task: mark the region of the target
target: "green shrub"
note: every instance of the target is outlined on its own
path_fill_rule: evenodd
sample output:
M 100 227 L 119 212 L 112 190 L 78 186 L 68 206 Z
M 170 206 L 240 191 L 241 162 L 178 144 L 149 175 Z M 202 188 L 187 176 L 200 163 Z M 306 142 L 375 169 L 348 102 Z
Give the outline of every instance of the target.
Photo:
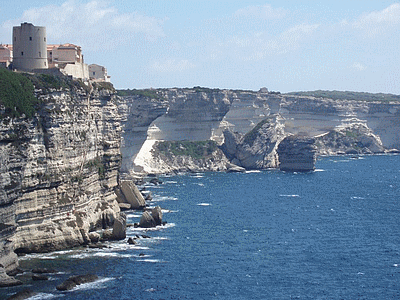
M 264 124 L 269 123 L 269 119 L 268 118 L 259 122 L 252 130 L 245 134 L 243 142 L 247 144 L 252 145 L 257 137 L 258 136 L 258 132 Z
M 367 101 L 378 101 L 382 102 L 393 101 L 400 101 L 400 95 L 377 93 L 356 92 L 348 91 L 337 91 L 315 90 L 317 91 L 294 92 L 288 93 L 289 95 L 306 96 L 310 96 L 318 98 L 326 98 L 336 100 L 346 100 Z
M 34 95 L 34 86 L 32 82 L 25 76 L 21 74 L 17 73 L 4 69 L 0 69 L 0 105 L 4 105 L 5 109 L 5 116 L 18 117 L 22 116 L 23 113 L 29 118 L 33 116 L 39 103 L 37 99 Z
M 195 159 L 199 159 L 204 158 L 210 156 L 217 148 L 217 144 L 213 141 L 209 140 L 207 141 L 172 141 L 158 142 L 156 146 L 156 150 L 163 154 L 168 156 L 168 155 L 172 154 L 176 156 L 187 156 L 191 157 Z

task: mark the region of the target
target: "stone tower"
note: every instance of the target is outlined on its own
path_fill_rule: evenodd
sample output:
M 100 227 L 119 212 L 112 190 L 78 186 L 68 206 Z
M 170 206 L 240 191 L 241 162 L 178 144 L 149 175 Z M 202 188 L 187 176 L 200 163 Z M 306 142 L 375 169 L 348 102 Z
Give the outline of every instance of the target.
M 47 54 L 46 27 L 33 26 L 33 24 L 24 22 L 19 26 L 13 27 L 13 69 L 29 71 L 36 69 L 48 69 Z

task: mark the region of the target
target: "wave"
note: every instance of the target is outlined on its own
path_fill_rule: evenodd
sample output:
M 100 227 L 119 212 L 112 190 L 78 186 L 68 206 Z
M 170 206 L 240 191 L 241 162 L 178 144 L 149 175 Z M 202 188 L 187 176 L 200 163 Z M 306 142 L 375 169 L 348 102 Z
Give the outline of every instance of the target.
M 156 231 L 166 229 L 168 229 L 176 226 L 176 224 L 174 223 L 167 223 L 164 225 L 160 225 L 155 227 L 149 228 L 139 228 L 141 227 L 133 228 L 131 226 L 131 231 L 134 232 L 139 232 L 152 231 Z
M 245 171 L 245 173 L 261 173 L 261 171 L 259 170 L 247 170 L 249 171 Z
M 314 172 L 325 172 L 325 170 L 323 169 L 315 169 Z
M 153 195 L 153 198 L 151 202 L 155 202 L 170 201 L 177 201 L 178 199 L 178 198 L 170 196 L 163 196 Z
M 207 203 L 198 203 L 197 206 L 210 206 L 213 204 Z
M 136 261 L 141 262 L 157 263 L 164 263 L 166 262 L 158 259 L 139 259 Z
M 27 298 L 27 300 L 37 300 L 48 299 L 52 299 L 57 297 L 58 299 L 59 295 L 50 294 L 44 293 L 39 293 L 31 297 Z
M 69 291 L 71 292 L 79 290 L 96 289 L 101 289 L 106 288 L 106 283 L 110 281 L 115 280 L 115 278 L 103 278 L 93 282 L 87 283 L 82 284 L 78 285 L 71 290 Z
M 283 194 L 278 195 L 281 197 L 300 197 L 300 195 L 295 194 L 289 195 Z

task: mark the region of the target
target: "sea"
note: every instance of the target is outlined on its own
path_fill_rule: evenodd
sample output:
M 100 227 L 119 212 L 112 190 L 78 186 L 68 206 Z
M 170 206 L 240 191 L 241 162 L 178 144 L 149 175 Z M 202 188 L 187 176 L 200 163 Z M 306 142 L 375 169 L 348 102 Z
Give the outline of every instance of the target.
M 400 156 L 396 155 L 351 157 L 327 157 L 318 159 L 315 172 L 306 173 L 287 173 L 276 170 L 257 171 L 242 173 L 205 173 L 164 176 L 159 178 L 163 183 L 157 186 L 148 184 L 142 187 L 152 192 L 153 200 L 150 205 L 163 207 L 163 218 L 168 224 L 149 230 L 128 227 L 127 237 L 140 236 L 136 245 L 128 245 L 127 240 L 107 243 L 108 248 L 100 249 L 80 248 L 43 254 L 31 254 L 20 258 L 20 267 L 28 271 L 16 277 L 27 282 L 25 286 L 0 290 L 0 297 L 5 298 L 22 289 L 30 289 L 39 293 L 31 299 L 187 299 L 400 299 Z M 89 273 L 98 275 L 100 280 L 79 286 L 68 292 L 57 292 L 56 286 L 71 276 Z M 58 270 L 48 281 L 31 282 L 29 270 L 36 267 L 45 267 Z M 138 222 L 141 212 L 127 211 L 128 223 Z

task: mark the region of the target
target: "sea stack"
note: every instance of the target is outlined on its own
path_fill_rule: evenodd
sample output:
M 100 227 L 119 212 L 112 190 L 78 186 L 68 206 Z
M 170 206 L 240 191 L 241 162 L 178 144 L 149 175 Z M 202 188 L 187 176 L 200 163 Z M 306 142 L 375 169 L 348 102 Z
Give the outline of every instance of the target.
M 315 168 L 316 154 L 315 156 L 316 150 L 315 139 L 312 137 L 301 135 L 291 135 L 282 140 L 278 147 L 279 167 L 281 171 L 296 172 L 306 172 L 313 171 Z

